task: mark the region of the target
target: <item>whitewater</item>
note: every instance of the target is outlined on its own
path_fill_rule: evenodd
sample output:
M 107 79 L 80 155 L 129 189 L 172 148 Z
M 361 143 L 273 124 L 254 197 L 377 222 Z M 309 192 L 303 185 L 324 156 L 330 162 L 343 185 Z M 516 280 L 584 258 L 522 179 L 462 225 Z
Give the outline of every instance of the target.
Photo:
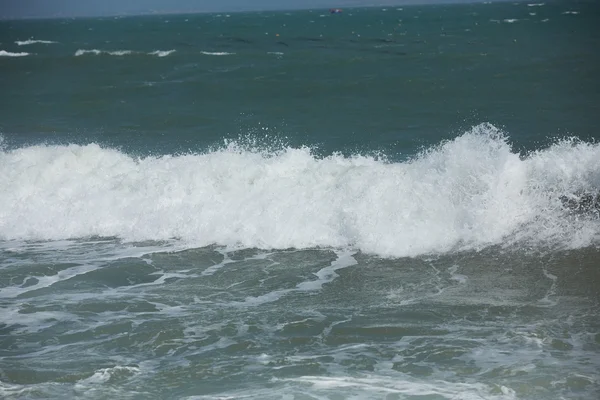
M 207 153 L 135 157 L 114 149 L 95 145 L 38 145 L 2 152 L 0 156 L 0 188 L 0 237 L 4 240 L 56 240 L 91 237 L 115 237 L 128 241 L 177 239 L 199 247 L 213 244 L 269 249 L 325 247 L 352 248 L 383 256 L 398 257 L 476 249 L 498 244 L 548 245 L 559 248 L 577 248 L 597 244 L 600 234 L 598 215 L 571 215 L 560 200 L 561 196 L 599 191 L 600 185 L 600 145 L 568 139 L 558 140 L 550 147 L 523 155 L 513 152 L 506 136 L 492 125 L 482 124 L 452 140 L 441 143 L 404 162 L 389 162 L 382 156 L 344 156 L 337 154 L 317 158 L 309 148 L 258 149 L 232 142 Z

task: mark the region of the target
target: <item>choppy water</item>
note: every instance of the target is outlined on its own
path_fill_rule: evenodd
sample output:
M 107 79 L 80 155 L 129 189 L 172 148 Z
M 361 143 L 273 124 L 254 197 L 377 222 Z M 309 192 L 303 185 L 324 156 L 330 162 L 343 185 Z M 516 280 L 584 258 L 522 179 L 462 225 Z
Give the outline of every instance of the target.
M 573 211 L 564 201 L 600 191 L 600 147 L 598 143 L 598 6 L 592 2 L 482 4 L 347 10 L 340 16 L 320 11 L 0 22 L 0 309 L 0 396 L 22 398 L 489 399 L 592 399 L 600 395 L 600 220 L 597 207 Z

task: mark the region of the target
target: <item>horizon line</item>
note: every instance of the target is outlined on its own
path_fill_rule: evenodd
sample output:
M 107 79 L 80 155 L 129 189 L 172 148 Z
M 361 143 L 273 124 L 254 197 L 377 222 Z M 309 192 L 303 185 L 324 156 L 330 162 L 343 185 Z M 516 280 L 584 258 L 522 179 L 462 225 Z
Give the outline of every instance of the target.
M 233 9 L 218 11 L 197 9 L 189 10 L 152 10 L 154 9 L 126 12 L 119 12 L 93 15 L 79 14 L 67 15 L 60 13 L 48 15 L 4 16 L 0 15 L 0 21 L 42 20 L 63 19 L 81 19 L 114 18 L 119 17 L 123 18 L 136 17 L 170 15 L 218 14 L 227 14 L 261 12 L 276 12 L 330 10 L 334 8 L 345 10 L 352 10 L 366 8 L 392 7 L 396 8 L 422 6 L 442 5 L 460 5 L 477 3 L 486 4 L 510 1 L 520 3 L 528 2 L 525 0 L 427 0 L 419 2 L 416 0 L 409 0 L 404 3 L 374 3 L 362 5 L 350 5 L 342 7 L 304 7 L 301 5 L 297 7 L 271 8 L 253 8 L 237 7 Z

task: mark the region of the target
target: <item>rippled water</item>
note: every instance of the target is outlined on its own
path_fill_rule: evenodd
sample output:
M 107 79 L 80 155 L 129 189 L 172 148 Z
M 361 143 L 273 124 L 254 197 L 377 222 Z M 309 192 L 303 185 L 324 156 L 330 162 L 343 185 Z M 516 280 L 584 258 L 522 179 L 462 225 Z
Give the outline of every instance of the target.
M 346 10 L 334 16 L 320 10 L 307 11 L 0 22 L 0 335 L 0 398 L 181 399 L 592 399 L 600 397 L 600 204 L 600 147 L 598 143 L 598 5 L 590 1 L 541 3 L 500 3 Z

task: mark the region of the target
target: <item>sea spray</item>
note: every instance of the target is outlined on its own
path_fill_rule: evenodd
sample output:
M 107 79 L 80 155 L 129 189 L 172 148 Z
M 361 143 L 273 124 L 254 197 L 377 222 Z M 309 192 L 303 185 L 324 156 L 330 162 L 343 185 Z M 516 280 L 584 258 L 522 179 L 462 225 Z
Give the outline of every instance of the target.
M 231 143 L 227 146 L 207 153 L 136 158 L 117 150 L 96 145 L 34 146 L 2 152 L 0 156 L 0 239 L 53 240 L 94 236 L 120 238 L 126 241 L 178 239 L 196 246 L 215 244 L 262 248 L 352 247 L 373 254 L 396 257 L 481 248 L 495 244 L 542 243 L 561 247 L 586 246 L 597 242 L 600 230 L 598 218 L 572 217 L 561 205 L 559 196 L 577 190 L 597 190 L 600 185 L 600 145 L 566 140 L 524 156 L 513 152 L 506 136 L 492 125 L 482 124 L 456 138 L 433 147 L 408 162 L 391 163 L 363 155 L 317 157 L 307 148 L 287 148 L 269 153 Z

